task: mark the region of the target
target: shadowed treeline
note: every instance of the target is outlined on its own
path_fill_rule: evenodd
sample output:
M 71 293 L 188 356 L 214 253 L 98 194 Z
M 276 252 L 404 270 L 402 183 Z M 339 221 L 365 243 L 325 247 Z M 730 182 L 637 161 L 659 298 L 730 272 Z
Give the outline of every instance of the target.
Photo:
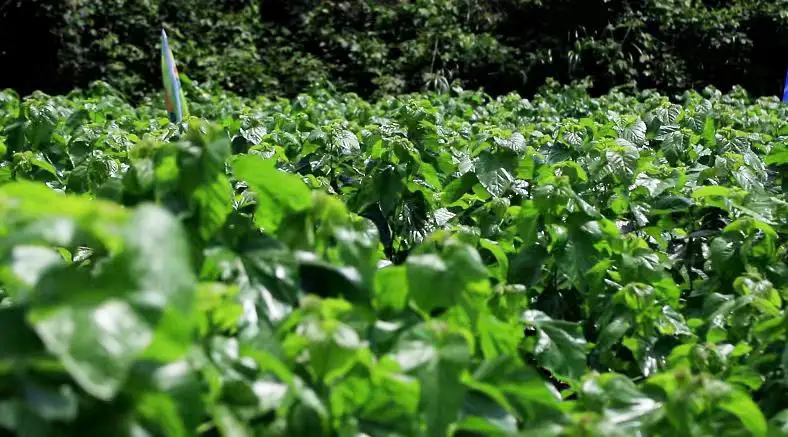
M 515 90 L 529 96 L 551 76 L 563 82 L 590 78 L 595 92 L 603 92 L 613 86 L 635 81 L 639 86 L 672 91 L 711 84 L 724 89 L 738 83 L 755 95 L 779 95 L 788 52 L 788 15 L 785 1 L 573 0 L 411 0 L 368 1 L 264 0 L 87 0 L 57 1 L 6 1 L 0 8 L 0 87 L 11 87 L 24 94 L 37 89 L 60 93 L 102 78 L 131 95 L 140 95 L 158 86 L 157 49 L 159 28 L 163 26 L 172 36 L 174 53 L 187 76 L 245 94 L 292 95 L 313 84 L 330 81 L 340 88 L 368 96 L 450 86 L 455 80 L 468 89 L 481 87 L 495 95 Z

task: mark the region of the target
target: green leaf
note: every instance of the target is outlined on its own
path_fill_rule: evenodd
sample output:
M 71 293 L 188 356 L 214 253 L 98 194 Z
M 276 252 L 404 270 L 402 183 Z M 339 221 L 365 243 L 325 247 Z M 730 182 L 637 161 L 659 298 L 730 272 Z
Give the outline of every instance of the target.
M 168 212 L 147 204 L 135 210 L 127 227 L 123 229 L 124 251 L 108 263 L 98 276 L 89 282 L 86 275 L 61 269 L 52 271 L 39 284 L 28 319 L 50 352 L 59 358 L 72 376 L 84 390 L 101 399 L 108 400 L 114 398 L 122 386 L 133 363 L 150 345 L 158 328 L 163 336 L 174 331 L 175 327 L 166 325 L 157 326 L 165 311 L 174 311 L 181 318 L 189 319 L 192 307 L 194 279 L 191 269 L 184 233 L 179 224 Z M 167 351 L 170 356 L 185 352 L 189 345 L 179 340 L 178 348 Z M 53 293 L 55 287 L 68 292 Z
M 194 297 L 195 280 L 190 260 L 190 249 L 187 244 L 185 232 L 178 221 L 170 214 L 164 210 L 151 205 L 142 205 L 134 211 L 129 226 L 123 231 L 126 242 L 126 250 L 123 257 L 123 267 L 128 270 L 128 278 L 134 278 L 130 300 L 138 309 L 161 312 L 167 309 L 175 309 L 182 317 L 191 314 Z
M 447 205 L 455 202 L 461 198 L 465 194 L 471 192 L 472 188 L 479 182 L 475 173 L 471 172 L 467 172 L 458 178 L 452 180 L 445 188 L 442 194 L 443 200 Z
M 730 188 L 722 186 L 703 186 L 695 189 L 692 193 L 692 198 L 696 199 L 713 196 L 724 197 L 728 197 L 734 192 Z
M 559 393 L 536 372 L 533 368 L 527 367 L 520 361 L 511 355 L 500 355 L 492 359 L 485 360 L 473 373 L 473 379 L 497 387 L 505 394 L 507 399 L 526 417 L 533 416 L 534 405 L 542 405 L 554 408 L 559 408 L 561 398 Z
M 402 311 L 407 306 L 408 288 L 408 271 L 406 267 L 402 266 L 392 266 L 378 270 L 375 276 L 375 293 L 374 304 L 377 309 L 382 310 Z
M 110 300 L 93 308 L 84 308 L 63 306 L 48 310 L 34 310 L 29 313 L 29 320 L 49 351 L 59 357 L 71 375 L 85 391 L 102 400 L 109 400 L 115 397 L 122 386 L 134 360 L 145 350 L 152 339 L 153 334 L 144 319 L 137 315 L 128 303 L 118 300 Z
M 478 281 L 486 278 L 488 274 L 479 254 L 474 248 L 468 245 L 451 239 L 441 252 L 418 254 L 409 256 L 406 262 L 409 298 L 422 310 L 428 312 L 438 308 L 447 308 L 458 303 L 466 288 L 471 282 Z
M 394 352 L 394 358 L 403 370 L 416 373 L 421 384 L 420 410 L 425 417 L 428 436 L 445 436 L 450 424 L 456 421 L 466 390 L 460 379 L 462 372 L 470 365 L 473 345 L 472 338 L 468 332 L 458 327 L 436 321 L 432 321 L 425 324 L 417 325 L 401 338 Z
M 588 176 L 585 170 L 578 164 L 572 161 L 566 161 L 560 163 L 554 164 L 554 168 L 561 172 L 561 174 L 568 176 L 572 182 L 584 182 L 588 180 Z
M 745 393 L 735 389 L 726 394 L 725 399 L 720 402 L 720 407 L 725 410 L 738 417 L 747 430 L 755 437 L 762 437 L 766 435 L 768 429 L 766 420 L 762 412 L 749 396 Z
M 488 359 L 494 358 L 502 355 L 507 356 L 516 354 L 517 347 L 519 342 L 522 338 L 522 327 L 517 323 L 501 320 L 490 313 L 485 312 L 479 315 L 476 326 L 478 332 L 479 344 L 483 356 Z
M 522 249 L 511 261 L 511 267 L 509 271 L 508 281 L 514 283 L 530 286 L 539 281 L 542 274 L 542 270 L 545 264 L 549 259 L 549 253 L 541 246 L 535 245 Z
M 702 134 L 705 142 L 708 147 L 716 146 L 717 142 L 715 137 L 716 129 L 716 125 L 715 120 L 712 116 L 707 116 L 704 121 L 704 125 Z
M 257 195 L 257 208 L 255 216 L 256 222 L 268 232 L 276 232 L 282 221 L 290 215 L 304 211 L 310 208 L 312 201 L 311 192 L 299 177 L 276 169 L 274 160 L 267 160 L 256 156 L 248 155 L 239 157 L 232 164 L 236 177 L 247 182 Z
M 111 249 L 117 249 L 121 244 L 118 228 L 129 219 L 129 211 L 114 203 L 91 199 L 87 196 L 66 196 L 56 192 L 42 184 L 30 182 L 15 182 L 0 186 L 0 215 L 6 223 L 20 224 L 50 220 L 48 226 L 40 230 L 47 240 L 55 244 L 63 246 L 69 245 L 74 237 L 73 227 L 68 225 L 68 221 L 91 233 Z M 64 223 L 59 226 L 53 226 L 54 223 Z M 67 219 L 66 223 L 59 220 Z
M 671 181 L 666 181 L 662 179 L 650 177 L 644 173 L 639 173 L 635 179 L 634 184 L 636 186 L 645 188 L 648 192 L 651 197 L 656 197 L 663 193 L 664 191 L 672 186 Z
M 496 261 L 496 265 L 494 267 L 495 276 L 502 281 L 506 279 L 509 269 L 509 261 L 503 249 L 494 241 L 482 238 L 479 243 L 481 248 L 491 253 Z
M 578 325 L 574 323 L 552 319 L 541 311 L 535 310 L 528 310 L 523 313 L 523 320 L 526 324 L 536 328 L 537 334 L 536 345 L 534 351 L 540 364 L 557 374 L 568 378 L 577 379 L 585 372 L 586 364 L 586 342 Z
M 0 275 L 3 279 L 7 295 L 19 301 L 24 300 L 29 289 L 35 286 L 48 270 L 65 266 L 65 261 L 62 255 L 56 251 L 45 247 L 26 245 L 18 245 L 11 249 L 10 258 L 10 268 L 0 270 Z
M 631 322 L 625 317 L 617 317 L 605 326 L 600 333 L 597 341 L 596 348 L 603 350 L 609 349 L 621 340 L 629 329 L 631 328 Z
M 339 147 L 342 153 L 348 155 L 357 153 L 360 151 L 360 147 L 359 142 L 357 138 L 354 133 L 346 130 L 343 130 L 336 133 L 335 141 Z
M 187 436 L 188 432 L 178 413 L 177 406 L 173 399 L 165 394 L 157 393 L 149 393 L 142 397 L 139 403 L 138 410 L 140 414 L 155 425 L 155 429 L 162 434 L 170 436 L 183 437 Z
M 784 372 L 786 382 L 788 382 L 788 345 L 787 343 L 782 353 L 781 362 L 782 367 Z
M 523 246 L 527 248 L 533 245 L 537 241 L 539 225 L 539 210 L 535 208 L 532 202 L 528 201 L 522 205 L 517 220 L 517 228 L 519 237 L 523 240 Z
M 514 181 L 514 177 L 517 160 L 515 156 L 503 153 L 493 154 L 485 151 L 478 159 L 475 168 L 475 173 L 480 183 L 490 194 L 496 197 L 502 197 Z
M 777 145 L 764 159 L 764 163 L 768 165 L 783 165 L 788 164 L 788 147 L 781 145 Z
M 516 417 L 496 402 L 486 393 L 480 391 L 477 386 L 477 390 L 469 391 L 466 397 L 462 412 L 464 417 L 455 425 L 455 431 L 464 431 L 474 433 L 480 433 L 486 436 L 510 436 L 517 432 L 517 422 Z
M 637 144 L 641 144 L 645 141 L 646 127 L 645 123 L 639 117 L 637 119 L 619 128 L 619 133 L 621 137 L 632 143 Z
M 692 200 L 684 197 L 668 195 L 670 196 L 661 196 L 659 199 L 652 203 L 652 206 L 649 212 L 653 215 L 669 214 L 674 212 L 687 211 L 693 204 Z
M 615 432 L 623 435 L 645 429 L 649 429 L 659 422 L 662 417 L 665 406 L 661 403 L 647 396 L 639 390 L 632 381 L 622 375 L 608 373 L 600 375 L 595 375 L 583 384 L 581 397 L 593 409 L 602 408 L 602 417 L 597 429 L 602 432 Z
M 258 145 L 262 143 L 264 138 L 267 133 L 266 127 L 261 126 L 257 126 L 249 129 L 240 129 L 240 136 L 244 138 L 250 145 Z
M 245 422 L 238 418 L 228 406 L 224 405 L 218 405 L 213 408 L 212 414 L 214 423 L 223 436 L 242 437 L 252 436 L 254 435 Z
M 495 143 L 499 146 L 512 151 L 518 153 L 522 152 L 526 150 L 526 144 L 524 136 L 520 132 L 515 132 L 510 138 L 506 139 L 495 137 L 494 138 Z

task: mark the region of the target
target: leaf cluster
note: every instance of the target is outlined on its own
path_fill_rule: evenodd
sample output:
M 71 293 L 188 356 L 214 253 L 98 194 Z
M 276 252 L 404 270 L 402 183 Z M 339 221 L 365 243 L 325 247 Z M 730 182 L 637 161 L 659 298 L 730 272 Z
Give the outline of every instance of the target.
M 290 99 L 248 99 L 186 85 L 193 115 L 180 126 L 171 125 L 158 98 L 132 107 L 105 83 L 58 97 L 37 93 L 22 99 L 10 90 L 0 94 L 0 426 L 8 434 L 31 436 L 88 435 L 487 436 L 547 435 L 560 436 L 785 436 L 788 432 L 787 388 L 788 210 L 786 195 L 788 109 L 772 98 L 752 100 L 743 92 L 689 91 L 674 100 L 651 91 L 591 98 L 581 87 L 547 88 L 530 101 L 512 93 L 494 99 L 480 92 L 421 93 L 368 102 L 355 95 L 319 90 Z

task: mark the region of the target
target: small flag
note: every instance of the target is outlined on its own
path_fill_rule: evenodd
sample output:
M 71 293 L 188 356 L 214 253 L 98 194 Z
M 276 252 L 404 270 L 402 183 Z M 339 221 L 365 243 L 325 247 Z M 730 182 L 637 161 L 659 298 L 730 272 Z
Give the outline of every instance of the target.
M 788 102 L 788 71 L 786 74 L 786 78 L 784 88 L 783 97 L 782 101 L 784 102 Z
M 171 121 L 178 123 L 182 121 L 184 117 L 188 115 L 188 109 L 181 85 L 177 69 L 173 55 L 168 43 L 166 32 L 162 28 L 161 39 L 161 48 L 162 52 L 161 61 L 166 108 Z

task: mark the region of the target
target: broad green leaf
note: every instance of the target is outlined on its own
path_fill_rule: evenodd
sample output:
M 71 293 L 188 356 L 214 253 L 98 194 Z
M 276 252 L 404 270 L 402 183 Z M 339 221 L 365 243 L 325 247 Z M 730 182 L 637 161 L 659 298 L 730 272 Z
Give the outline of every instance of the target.
M 645 140 L 646 126 L 644 122 L 639 117 L 637 119 L 629 123 L 619 127 L 619 133 L 621 137 L 635 144 L 642 144 Z
M 123 267 L 128 269 L 128 277 L 132 279 L 130 301 L 138 308 L 142 310 L 162 312 L 170 307 L 185 317 L 191 313 L 193 304 L 195 281 L 185 234 L 179 222 L 167 212 L 151 205 L 143 205 L 134 211 L 129 226 L 123 231 L 126 242 L 126 250 L 123 255 L 124 263 Z
M 54 191 L 42 184 L 30 182 L 15 182 L 0 186 L 0 215 L 6 224 L 13 223 L 17 225 L 45 220 L 49 220 L 49 226 L 39 229 L 42 236 L 52 243 L 64 246 L 70 244 L 74 237 L 74 228 L 70 222 L 92 233 L 111 249 L 118 249 L 120 245 L 119 229 L 128 220 L 129 212 L 117 204 L 108 201 L 92 200 L 86 196 L 65 196 Z
M 10 268 L 6 270 L 0 270 L 0 276 L 5 284 L 6 292 L 12 297 L 16 299 L 21 299 L 25 297 L 26 291 L 35 286 L 46 273 L 50 269 L 61 267 L 65 265 L 65 261 L 62 255 L 53 249 L 39 246 L 25 245 L 17 245 L 11 249 L 10 258 Z M 17 293 L 17 287 L 22 290 Z
M 171 215 L 156 207 L 148 205 L 135 210 L 128 225 L 122 232 L 125 246 L 121 254 L 109 262 L 99 275 L 80 287 L 77 281 L 85 281 L 87 276 L 61 269 L 52 271 L 39 284 L 28 319 L 50 352 L 60 358 L 74 379 L 89 393 L 104 400 L 112 399 L 121 388 L 133 363 L 151 343 L 158 329 L 162 336 L 174 331 L 175 326 L 159 325 L 163 312 L 171 311 L 188 320 L 191 314 L 194 282 L 184 234 L 179 224 Z M 184 352 L 188 346 L 180 337 L 177 348 L 167 352 L 176 355 Z M 51 292 L 58 286 L 68 292 L 55 295 Z
M 357 138 L 354 133 L 346 130 L 336 132 L 335 140 L 340 149 L 343 154 L 354 154 L 359 152 L 360 150 L 359 142 Z
M 494 154 L 485 151 L 478 159 L 475 169 L 475 173 L 482 186 L 492 195 L 496 197 L 502 197 L 514 181 L 514 177 L 517 157 L 502 153 Z
M 115 397 L 122 386 L 134 360 L 146 349 L 154 334 L 144 319 L 137 315 L 129 303 L 114 299 L 92 308 L 85 308 L 62 306 L 47 310 L 35 310 L 29 313 L 29 320 L 49 351 L 58 357 L 75 380 L 85 391 L 102 400 L 109 400 Z
M 222 435 L 236 437 L 245 437 L 254 435 L 246 423 L 239 418 L 227 405 L 218 405 L 212 409 L 212 419 L 218 429 Z
M 494 241 L 487 239 L 481 239 L 479 243 L 481 248 L 490 252 L 496 261 L 496 264 L 493 271 L 500 280 L 505 280 L 506 277 L 509 270 L 509 261 L 503 249 Z
M 498 387 L 503 391 L 509 401 L 526 416 L 532 416 L 535 403 L 558 409 L 561 398 L 558 392 L 533 369 L 528 367 L 512 356 L 508 355 L 500 355 L 494 358 L 485 360 L 473 373 L 473 378 L 478 381 Z
M 154 424 L 156 431 L 171 436 L 179 437 L 188 435 L 188 432 L 178 414 L 177 407 L 173 399 L 165 394 L 148 394 L 141 399 L 138 409 L 139 413 Z
M 479 344 L 483 356 L 488 359 L 491 359 L 502 355 L 507 356 L 516 354 L 518 344 L 522 338 L 522 328 L 520 324 L 501 320 L 490 313 L 481 313 L 477 321 L 476 328 L 478 330 Z
M 417 325 L 400 339 L 393 356 L 402 369 L 417 376 L 421 384 L 420 412 L 424 415 L 429 435 L 440 436 L 446 435 L 449 425 L 457 420 L 466 390 L 459 377 L 470 364 L 473 350 L 473 343 L 469 333 L 463 329 L 437 321 L 430 321 L 425 324 Z
M 478 391 L 470 391 L 466 396 L 462 412 L 464 417 L 455 425 L 455 429 L 468 432 L 479 433 L 491 436 L 507 436 L 517 432 L 517 421 L 515 416 L 507 411 L 483 393 Z
M 258 205 L 255 220 L 261 227 L 270 232 L 276 232 L 282 220 L 286 219 L 289 215 L 307 210 L 312 205 L 312 197 L 309 189 L 298 177 L 276 169 L 274 160 L 267 160 L 254 156 L 240 156 L 232 164 L 236 177 L 245 181 L 256 192 Z
M 788 164 L 788 147 L 784 146 L 776 146 L 764 159 L 764 163 L 770 165 L 783 165 Z
M 195 190 L 193 196 L 194 201 L 199 205 L 199 231 L 202 238 L 207 240 L 223 225 L 227 217 L 232 211 L 232 202 L 233 192 L 229 181 L 224 175 L 219 175 L 214 181 L 200 185 Z
M 578 378 L 584 373 L 586 365 L 586 342 L 577 324 L 559 320 L 554 320 L 539 310 L 526 310 L 523 315 L 523 320 L 527 325 L 535 328 L 537 332 L 536 346 L 534 352 L 542 365 L 558 375 L 574 379 Z
M 717 143 L 715 136 L 716 130 L 716 125 L 715 120 L 712 116 L 707 116 L 704 121 L 703 132 L 702 134 L 707 146 L 711 147 L 716 145 Z
M 495 143 L 499 146 L 517 153 L 525 151 L 526 147 L 526 142 L 524 137 L 520 132 L 515 132 L 510 138 L 506 139 L 495 137 L 494 138 Z
M 518 219 L 518 235 L 523 241 L 524 247 L 529 247 L 537 241 L 539 225 L 539 211 L 535 208 L 531 202 L 527 202 L 521 207 Z
M 467 172 L 458 178 L 453 180 L 446 186 L 442 196 L 444 201 L 448 204 L 453 203 L 460 199 L 465 194 L 471 191 L 474 185 L 479 182 L 476 175 L 471 172 Z
M 762 412 L 748 395 L 740 391 L 734 389 L 726 395 L 724 400 L 720 403 L 720 407 L 725 410 L 738 417 L 747 430 L 755 437 L 766 436 L 767 430 L 767 422 Z
M 596 404 L 592 408 L 602 408 L 602 419 L 596 426 L 599 432 L 605 435 L 623 435 L 643 429 L 648 429 L 657 423 L 661 418 L 664 407 L 661 403 L 647 396 L 639 390 L 632 381 L 622 375 L 609 373 L 592 377 L 585 381 L 582 387 L 582 400 L 592 405 Z
M 712 196 L 726 197 L 730 196 L 733 192 L 730 188 L 722 186 L 703 186 L 693 190 L 692 197 L 696 199 L 701 198 Z
M 466 287 L 472 282 L 481 280 L 486 278 L 488 273 L 477 251 L 472 247 L 458 241 L 451 240 L 440 253 L 426 253 L 409 256 L 406 262 L 409 298 L 421 309 L 428 312 L 438 308 L 446 308 L 458 303 L 465 292 Z
M 596 345 L 597 348 L 603 350 L 607 350 L 617 343 L 626 333 L 631 327 L 631 322 L 625 317 L 617 317 L 605 326 L 600 333 Z
M 377 309 L 384 310 L 402 311 L 406 306 L 408 294 L 408 273 L 407 268 L 400 266 L 391 266 L 378 270 L 375 276 L 375 295 L 374 302 Z

